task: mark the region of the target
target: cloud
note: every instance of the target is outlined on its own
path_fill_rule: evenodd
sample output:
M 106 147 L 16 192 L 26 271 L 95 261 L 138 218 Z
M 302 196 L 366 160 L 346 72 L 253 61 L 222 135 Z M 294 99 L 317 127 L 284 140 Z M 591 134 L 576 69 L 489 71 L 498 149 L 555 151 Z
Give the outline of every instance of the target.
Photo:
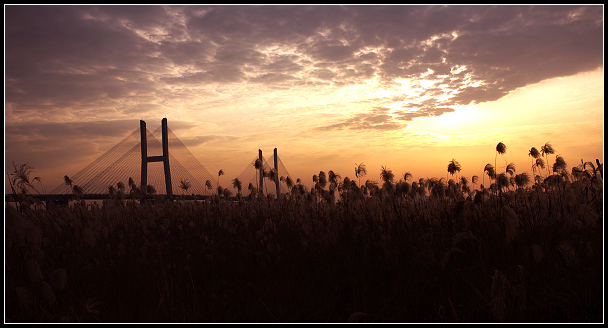
M 347 119 L 340 122 L 315 128 L 314 130 L 319 131 L 346 130 L 364 130 L 387 131 L 404 129 L 407 125 L 393 119 L 393 115 L 390 114 L 388 108 L 374 108 L 370 113 L 359 113 L 354 115 Z
M 379 85 L 394 85 L 397 78 L 423 79 L 430 68 L 434 72 L 430 77 L 444 76 L 452 81 L 445 86 L 455 94 L 449 106 L 495 100 L 517 88 L 553 77 L 570 75 L 600 67 L 603 61 L 602 6 L 193 6 L 6 6 L 6 98 L 11 107 L 27 112 L 41 107 L 54 110 L 90 103 L 124 112 L 125 116 L 139 110 L 111 100 L 130 100 L 143 94 L 152 102 L 158 93 L 168 97 L 172 85 L 193 86 L 232 83 L 283 83 L 283 88 L 303 88 L 302 79 L 310 78 L 330 82 L 336 87 L 358 84 L 361 79 L 378 78 Z M 453 67 L 466 66 L 468 75 L 450 73 Z M 466 77 L 483 86 L 470 86 L 464 82 Z
M 334 41 L 332 42 L 325 41 L 321 41 L 313 44 L 309 49 L 309 53 L 314 59 L 326 62 L 335 62 L 339 61 L 344 60 L 351 57 L 356 49 L 353 49 L 352 47 L 344 45 L 339 42 Z
M 411 121 L 415 118 L 434 117 L 440 116 L 445 113 L 454 112 L 455 110 L 450 107 L 436 107 L 420 105 L 420 107 L 413 107 L 409 110 L 399 112 L 399 115 L 396 116 L 396 119 L 407 121 Z
M 118 121 L 77 122 L 69 123 L 10 123 L 5 126 L 7 137 L 16 137 L 22 139 L 52 139 L 59 142 L 68 138 L 102 138 L 112 136 L 121 135 L 125 136 L 137 128 L 139 128 L 139 123 L 135 120 L 120 120 Z
M 270 84 L 274 84 L 288 81 L 296 79 L 293 76 L 285 74 L 275 73 L 269 73 L 267 74 L 263 74 L 255 77 L 250 80 L 250 82 L 259 83 Z
M 7 155 L 28 151 L 28 146 L 43 148 L 43 138 L 71 141 L 87 137 L 99 140 L 114 135 L 113 142 L 134 128 L 131 123 L 142 117 L 158 117 L 169 114 L 201 121 L 225 122 L 251 116 L 235 114 L 228 109 L 236 103 L 243 114 L 259 110 L 248 106 L 280 103 L 281 108 L 314 110 L 314 106 L 301 99 L 310 99 L 316 105 L 323 101 L 333 104 L 360 106 L 357 114 L 336 116 L 316 127 L 316 131 L 383 131 L 403 129 L 413 118 L 432 117 L 453 111 L 454 106 L 498 100 L 518 88 L 548 79 L 594 70 L 603 65 L 603 6 L 460 6 L 75 6 L 28 6 L 10 5 L 5 7 L 5 110 Z M 192 135 L 189 143 L 199 145 L 209 141 L 210 135 Z M 263 118 L 270 120 L 287 120 L 288 114 Z

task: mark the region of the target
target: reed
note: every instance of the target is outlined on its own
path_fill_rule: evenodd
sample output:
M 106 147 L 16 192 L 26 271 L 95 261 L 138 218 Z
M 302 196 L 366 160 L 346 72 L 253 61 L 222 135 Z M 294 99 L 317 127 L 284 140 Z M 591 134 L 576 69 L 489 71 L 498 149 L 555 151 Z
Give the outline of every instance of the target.
M 172 202 L 162 199 L 141 203 L 135 199 L 120 198 L 116 191 L 100 204 L 81 201 L 67 207 L 51 205 L 34 208 L 22 197 L 17 208 L 7 203 L 5 230 L 5 318 L 11 322 L 199 322 L 204 323 L 315 322 L 550 322 L 541 315 L 551 308 L 584 309 L 586 315 L 572 319 L 578 322 L 602 322 L 599 312 L 604 301 L 601 287 L 603 276 L 603 187 L 596 175 L 584 174 L 584 164 L 573 178 L 565 170 L 531 186 L 525 172 L 513 177 L 518 190 L 512 190 L 508 176 L 515 174 L 514 166 L 497 176 L 489 163 L 485 170 L 501 189 L 502 198 L 486 190 L 467 191 L 468 180 L 421 179 L 415 182 L 395 181 L 391 169 L 381 167 L 382 186 L 370 180 L 362 186 L 332 171 L 315 176 L 317 201 L 307 200 L 308 191 L 298 182 L 290 187 L 290 196 L 277 199 L 261 198 L 232 202 L 226 189 L 218 189 L 218 198 L 192 202 Z M 238 179 L 232 180 L 233 186 L 240 186 Z

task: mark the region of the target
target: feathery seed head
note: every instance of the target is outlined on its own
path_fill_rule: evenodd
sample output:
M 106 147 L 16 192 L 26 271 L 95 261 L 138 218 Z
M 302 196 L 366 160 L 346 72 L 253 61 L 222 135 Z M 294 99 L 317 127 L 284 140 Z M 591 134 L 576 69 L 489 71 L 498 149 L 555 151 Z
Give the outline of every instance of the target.
M 448 172 L 452 175 L 457 172 L 460 172 L 461 168 L 460 164 L 456 161 L 453 158 L 449 163 L 447 168 Z
M 364 163 L 362 163 L 358 165 L 355 162 L 355 175 L 357 178 L 366 176 L 367 172 L 367 171 L 366 167 Z
M 510 182 L 509 181 L 509 180 L 505 173 L 502 173 L 498 175 L 497 179 L 498 187 L 502 188 L 504 187 L 508 187 Z
M 555 164 L 554 165 L 554 172 L 557 172 L 566 169 L 567 165 L 564 159 L 561 155 L 557 155 Z
M 507 153 L 506 152 L 506 147 L 507 149 L 506 145 L 502 142 L 499 142 L 496 147 L 496 151 L 501 154 Z
M 156 189 L 151 185 L 146 185 L 146 192 L 147 194 L 151 194 L 152 195 L 156 193 Z
M 538 159 L 541 155 L 538 149 L 534 147 L 532 147 L 529 152 L 529 156 L 531 156 L 536 159 L 537 157 Z
M 468 180 L 465 176 L 461 176 L 460 181 L 463 186 L 467 186 L 468 184 Z
M 484 172 L 488 172 L 487 173 L 490 178 L 495 178 L 496 176 L 495 169 L 494 171 L 494 166 L 490 164 L 486 164 L 485 169 L 484 167 Z
M 515 164 L 513 163 L 511 163 L 507 165 L 506 169 L 506 173 L 510 174 L 512 176 L 514 175 L 516 171 L 515 168 Z
M 238 178 L 238 177 L 232 180 L 233 184 L 233 187 L 239 191 L 237 192 L 241 192 L 242 187 L 242 183 Z
M 73 185 L 73 181 L 67 176 L 69 175 L 65 175 L 64 178 L 64 183 L 69 186 L 71 187 Z
M 537 158 L 535 163 L 536 167 L 539 167 L 543 169 L 545 168 L 545 164 L 543 159 L 541 158 Z
M 406 181 L 409 179 L 407 178 L 412 178 L 412 174 L 410 172 L 406 172 L 404 175 L 404 180 Z
M 524 173 L 518 174 L 515 177 L 515 184 L 520 187 L 522 187 L 528 184 L 530 180 L 529 176 L 525 171 Z
M 548 142 L 543 146 L 541 148 L 541 153 L 544 154 L 554 154 L 555 151 L 551 144 Z
M 382 167 L 380 177 L 385 182 L 392 183 L 394 178 L 394 175 L 391 170 L 383 166 Z

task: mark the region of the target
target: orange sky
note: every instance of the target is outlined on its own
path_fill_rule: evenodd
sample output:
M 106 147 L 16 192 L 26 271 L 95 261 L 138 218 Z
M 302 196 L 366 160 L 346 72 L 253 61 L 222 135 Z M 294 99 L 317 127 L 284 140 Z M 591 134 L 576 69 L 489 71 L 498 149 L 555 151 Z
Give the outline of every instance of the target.
M 171 129 L 212 175 L 224 169 L 226 182 L 239 175 L 261 148 L 268 160 L 275 147 L 293 179 L 300 178 L 310 188 L 313 174 L 330 170 L 353 179 L 355 163 L 366 163 L 369 179 L 379 181 L 381 165 L 390 168 L 398 179 L 407 171 L 415 177 L 446 177 L 448 162 L 453 158 L 463 166 L 459 175 L 482 177 L 484 164 L 494 164 L 496 143 L 503 142 L 507 147 L 506 155 L 498 155 L 498 169 L 513 161 L 518 173 L 530 171 L 529 149 L 549 142 L 571 167 L 585 161 L 603 160 L 603 6 L 258 6 L 148 6 L 5 6 L 5 171 L 12 172 L 12 163 L 29 163 L 47 191 L 60 184 L 65 174 L 72 176 L 139 127 L 142 118 L 153 131 L 166 116 Z

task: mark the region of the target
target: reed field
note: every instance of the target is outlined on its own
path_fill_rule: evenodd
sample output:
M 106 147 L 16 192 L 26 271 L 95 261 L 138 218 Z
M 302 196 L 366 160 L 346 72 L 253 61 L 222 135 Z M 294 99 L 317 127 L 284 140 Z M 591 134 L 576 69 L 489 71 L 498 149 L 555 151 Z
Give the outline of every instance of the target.
M 310 191 L 300 183 L 291 182 L 290 191 L 278 200 L 263 195 L 231 198 L 216 196 L 197 201 L 163 200 L 140 202 L 119 191 L 98 203 L 74 202 L 69 206 L 38 203 L 26 193 L 16 194 L 17 202 L 5 202 L 5 322 L 129 323 L 133 322 L 188 323 L 311 323 L 363 322 L 367 323 L 504 322 L 603 322 L 603 183 L 600 168 L 587 161 L 568 172 L 556 159 L 552 172 L 538 168 L 538 178 L 531 179 L 508 171 L 499 174 L 490 163 L 484 171 L 487 187 L 479 187 L 479 178 L 429 179 L 412 180 L 409 174 L 396 178 L 390 169 L 381 167 L 380 183 L 343 178 L 332 172 L 315 174 L 315 186 Z M 452 174 L 461 171 L 458 162 L 451 160 L 447 171 Z M 367 172 L 360 166 L 357 177 Z

